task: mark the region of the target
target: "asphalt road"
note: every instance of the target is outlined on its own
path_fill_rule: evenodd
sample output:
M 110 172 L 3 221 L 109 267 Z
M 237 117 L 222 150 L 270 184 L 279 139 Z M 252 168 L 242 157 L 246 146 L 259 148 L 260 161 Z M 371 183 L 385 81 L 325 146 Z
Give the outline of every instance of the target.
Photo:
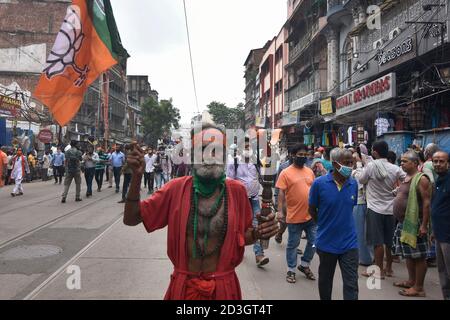
M 162 230 L 148 235 L 143 226 L 129 227 L 122 224 L 123 205 L 117 204 L 121 197 L 111 189 L 105 189 L 100 193 L 94 192 L 94 196 L 79 203 L 74 203 L 74 184 L 66 204 L 59 203 L 62 187 L 50 181 L 25 184 L 25 196 L 13 198 L 9 195 L 13 187 L 8 186 L 0 190 L 0 299 L 162 299 L 167 288 L 172 267 L 166 253 L 166 231 Z M 262 269 L 256 267 L 252 247 L 247 247 L 244 260 L 237 270 L 241 285 L 244 299 L 259 300 L 319 300 L 317 281 L 310 281 L 297 272 L 297 284 L 288 284 L 285 279 L 286 272 L 285 249 L 287 233 L 281 245 L 271 242 L 266 254 L 271 262 Z M 401 297 L 392 282 L 406 278 L 406 267 L 404 263 L 394 264 L 395 277 L 382 281 L 378 289 L 368 289 L 366 278 L 359 277 L 360 300 L 381 300 L 412 299 Z M 428 297 L 420 299 L 441 299 L 437 270 L 433 268 L 428 270 L 425 287 Z M 334 281 L 333 299 L 342 299 L 342 281 L 338 269 Z M 311 268 L 317 277 L 319 259 L 315 256 Z M 303 249 L 306 243 L 303 239 L 300 245 Z M 86 191 L 83 185 L 82 194 Z

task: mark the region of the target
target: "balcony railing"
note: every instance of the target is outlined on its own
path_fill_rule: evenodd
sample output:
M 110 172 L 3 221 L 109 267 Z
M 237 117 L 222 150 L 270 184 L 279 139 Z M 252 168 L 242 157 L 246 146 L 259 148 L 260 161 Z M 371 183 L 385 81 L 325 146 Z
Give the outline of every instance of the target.
M 325 16 L 314 20 L 310 26 L 310 30 L 306 32 L 302 39 L 292 48 L 290 49 L 289 56 L 289 61 L 292 62 L 296 60 L 301 54 L 310 44 L 311 42 L 316 36 L 325 26 L 327 22 L 327 18 Z

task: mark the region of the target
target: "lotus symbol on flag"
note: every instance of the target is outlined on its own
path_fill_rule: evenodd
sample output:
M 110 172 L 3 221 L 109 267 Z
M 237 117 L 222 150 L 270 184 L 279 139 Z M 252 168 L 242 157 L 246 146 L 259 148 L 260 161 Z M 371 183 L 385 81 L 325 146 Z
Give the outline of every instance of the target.
M 79 78 L 74 81 L 74 86 L 81 87 L 86 80 L 90 68 L 86 65 L 82 68 L 76 65 L 75 60 L 77 53 L 80 49 L 85 36 L 83 32 L 80 16 L 80 9 L 76 6 L 69 6 L 65 19 L 59 31 L 54 45 L 47 59 L 47 64 L 44 72 L 49 80 L 56 76 L 63 74 L 68 66 L 72 67 L 75 72 L 79 74 Z

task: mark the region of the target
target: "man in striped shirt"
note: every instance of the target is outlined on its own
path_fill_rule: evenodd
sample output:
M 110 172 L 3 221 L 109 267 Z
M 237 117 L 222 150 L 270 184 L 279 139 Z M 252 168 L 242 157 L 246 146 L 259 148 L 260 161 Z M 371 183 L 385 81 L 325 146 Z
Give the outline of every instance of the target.
M 100 192 L 102 187 L 103 177 L 105 171 L 105 167 L 109 160 L 108 154 L 107 154 L 103 151 L 102 147 L 99 147 L 98 150 L 99 161 L 96 163 L 95 170 L 95 179 L 98 187 L 97 191 Z

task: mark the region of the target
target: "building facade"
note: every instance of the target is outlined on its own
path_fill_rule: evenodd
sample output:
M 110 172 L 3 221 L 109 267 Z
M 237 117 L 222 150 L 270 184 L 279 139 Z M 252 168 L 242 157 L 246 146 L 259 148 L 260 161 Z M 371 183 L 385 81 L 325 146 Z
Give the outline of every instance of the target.
M 282 117 L 285 107 L 285 95 L 284 90 L 287 80 L 284 68 L 288 58 L 288 47 L 285 41 L 285 28 L 283 27 L 278 34 L 266 45 L 266 49 L 260 64 L 259 71 L 260 90 L 259 105 L 259 113 L 257 116 L 256 127 L 276 128 L 280 126 L 282 121 Z
M 32 137 L 36 136 L 40 128 L 50 128 L 54 133 L 54 143 L 66 143 L 72 139 L 84 140 L 91 136 L 102 137 L 105 129 L 103 124 L 104 120 L 100 107 L 102 102 L 101 96 L 102 86 L 99 80 L 95 81 L 86 92 L 82 106 L 73 121 L 63 128 L 52 125 L 53 121 L 47 109 L 38 101 L 33 98 L 32 93 L 38 82 L 46 61 L 68 9 L 73 1 L 67 0 L 60 0 L 56 1 L 48 0 L 33 1 L 29 0 L 17 0 L 15 1 L 1 1 L 0 6 L 0 68 L 0 87 L 4 89 L 0 93 L 19 99 L 22 103 L 22 111 L 18 116 L 0 120 L 6 122 L 6 128 L 11 132 L 18 128 L 23 127 L 29 124 L 28 134 Z M 111 138 L 119 142 L 124 140 L 126 136 L 126 111 L 127 105 L 126 82 L 126 66 L 117 65 L 108 71 L 109 79 L 109 129 Z
M 245 70 L 245 91 L 245 129 L 247 130 L 255 127 L 256 115 L 259 114 L 259 89 L 260 91 L 259 82 L 259 68 L 261 61 L 266 49 L 264 48 L 260 48 L 251 50 L 244 64 Z
M 281 33 L 271 41 L 263 57 L 260 68 L 260 111 L 256 121 L 257 127 L 283 128 L 282 142 L 285 146 L 301 141 L 309 145 L 333 147 L 365 143 L 370 146 L 376 140 L 385 139 L 398 156 L 413 143 L 423 147 L 432 141 L 450 152 L 450 109 L 447 104 L 450 97 L 450 47 L 448 39 L 450 1 L 416 0 L 287 0 L 287 20 Z M 277 101 L 278 83 L 283 84 L 282 113 L 281 124 L 279 120 L 280 105 Z M 283 59 L 284 75 L 280 74 L 276 66 Z M 277 54 L 282 38 L 284 43 L 283 54 Z

